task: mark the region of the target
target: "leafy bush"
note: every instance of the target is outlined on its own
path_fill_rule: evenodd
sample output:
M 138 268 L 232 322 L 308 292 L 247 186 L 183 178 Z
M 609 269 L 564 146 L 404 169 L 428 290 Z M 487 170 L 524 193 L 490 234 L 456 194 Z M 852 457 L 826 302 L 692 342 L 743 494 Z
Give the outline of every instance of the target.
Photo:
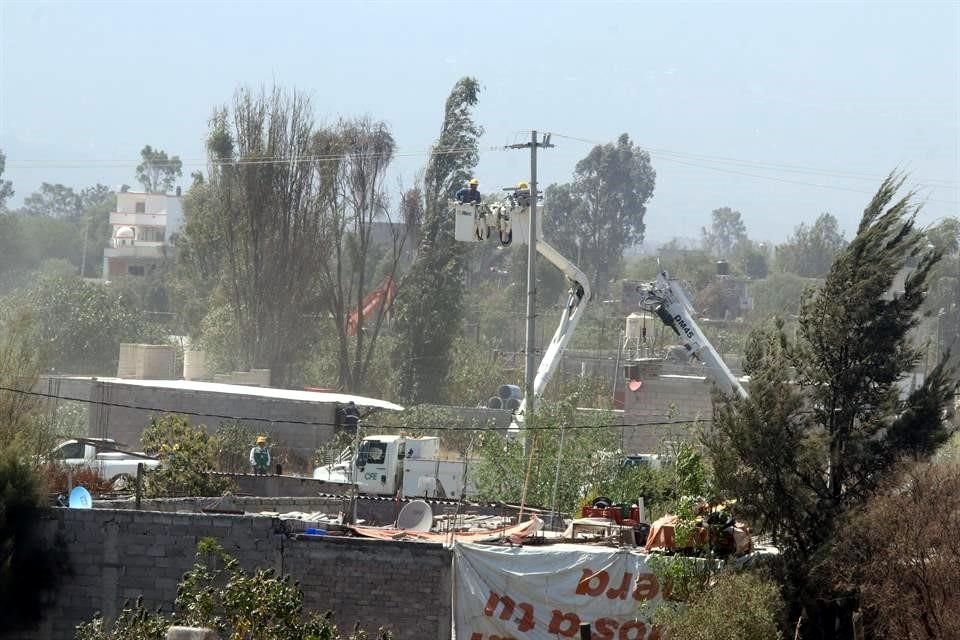
M 0 629 L 7 631 L 29 627 L 38 621 L 43 609 L 65 568 L 62 554 L 53 547 L 48 547 L 37 533 L 44 499 L 42 480 L 34 467 L 26 461 L 14 447 L 8 447 L 0 451 L 0 603 Z
M 248 472 L 250 468 L 249 461 L 249 452 L 257 434 L 251 427 L 237 420 L 226 422 L 221 422 L 212 440 L 215 451 L 215 466 L 220 472 L 235 473 L 241 473 Z
M 99 611 L 94 617 L 92 621 L 77 626 L 75 638 L 79 640 L 164 640 L 167 630 L 173 623 L 159 611 L 153 612 L 144 608 L 140 596 L 131 608 L 129 601 L 125 602 L 122 610 L 115 621 L 111 624 L 105 621 Z
M 782 637 L 779 626 L 784 604 L 777 584 L 770 578 L 753 573 L 727 571 L 718 575 L 711 585 L 701 589 L 691 588 L 684 604 L 668 602 L 658 607 L 653 617 L 655 623 L 666 630 L 672 640 L 775 640 Z M 692 562 L 691 558 L 682 562 Z
M 230 490 L 232 484 L 228 478 L 213 474 L 217 450 L 216 441 L 201 427 L 193 427 L 184 417 L 168 414 L 158 419 L 151 418 L 150 424 L 142 435 L 143 452 L 159 457 L 161 465 L 146 476 L 145 494 L 150 497 L 195 496 L 219 496 Z

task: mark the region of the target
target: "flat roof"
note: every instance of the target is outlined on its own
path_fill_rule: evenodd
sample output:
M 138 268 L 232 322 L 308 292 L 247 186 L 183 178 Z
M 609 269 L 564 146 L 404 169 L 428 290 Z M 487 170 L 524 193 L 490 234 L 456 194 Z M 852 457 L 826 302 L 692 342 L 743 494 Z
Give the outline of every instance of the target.
M 287 389 L 184 380 L 152 380 L 105 377 L 70 376 L 67 379 L 97 382 L 114 385 L 123 385 L 220 394 L 238 395 L 321 404 L 345 404 L 351 400 L 358 406 L 400 411 L 405 410 L 402 406 L 380 399 L 348 394 Z

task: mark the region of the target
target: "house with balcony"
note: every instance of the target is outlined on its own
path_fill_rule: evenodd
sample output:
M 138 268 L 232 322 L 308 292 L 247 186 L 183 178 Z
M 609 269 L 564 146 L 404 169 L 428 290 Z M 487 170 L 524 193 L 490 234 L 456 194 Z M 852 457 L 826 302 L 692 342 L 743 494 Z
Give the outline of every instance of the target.
M 178 187 L 176 195 L 127 191 L 116 192 L 116 210 L 110 214 L 111 236 L 108 247 L 104 250 L 103 279 L 125 275 L 142 276 L 156 268 L 167 258 L 172 258 L 175 235 L 183 224 L 182 198 Z

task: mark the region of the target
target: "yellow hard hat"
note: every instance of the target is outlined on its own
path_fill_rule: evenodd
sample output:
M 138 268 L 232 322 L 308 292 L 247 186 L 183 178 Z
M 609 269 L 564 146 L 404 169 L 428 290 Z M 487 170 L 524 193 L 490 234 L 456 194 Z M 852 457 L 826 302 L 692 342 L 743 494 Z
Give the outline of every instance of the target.
M 517 184 L 517 189 L 528 189 L 529 187 L 528 183 L 526 181 L 522 181 Z
M 479 180 L 475 178 L 473 178 L 469 180 L 469 185 L 474 186 L 478 186 L 479 184 Z
M 267 440 L 265 436 L 258 436 L 256 439 L 256 443 L 259 444 L 265 444 Z

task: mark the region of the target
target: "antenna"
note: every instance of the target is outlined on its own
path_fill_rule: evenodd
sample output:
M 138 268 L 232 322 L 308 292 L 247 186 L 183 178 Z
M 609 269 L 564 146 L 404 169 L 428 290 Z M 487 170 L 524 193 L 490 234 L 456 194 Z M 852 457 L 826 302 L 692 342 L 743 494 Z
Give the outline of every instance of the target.
M 433 512 L 431 506 L 426 502 L 422 500 L 416 500 L 407 504 L 403 507 L 398 515 L 396 526 L 399 529 L 409 530 L 421 532 L 426 532 L 431 529 L 433 521 Z

